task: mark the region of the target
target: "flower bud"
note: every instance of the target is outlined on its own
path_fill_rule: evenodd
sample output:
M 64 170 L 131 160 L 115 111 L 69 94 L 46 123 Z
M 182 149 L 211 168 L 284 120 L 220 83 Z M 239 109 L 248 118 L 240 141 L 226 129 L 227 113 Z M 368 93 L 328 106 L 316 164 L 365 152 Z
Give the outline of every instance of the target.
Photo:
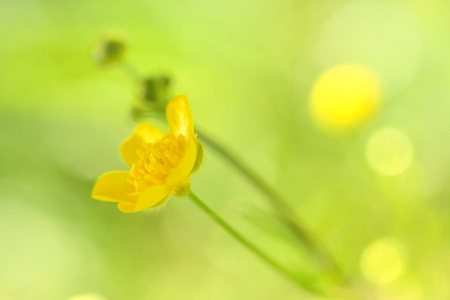
M 100 38 L 94 45 L 91 55 L 94 62 L 101 66 L 105 67 L 113 65 L 117 63 L 123 62 L 126 53 L 127 47 L 124 36 L 122 34 L 115 32 L 111 32 L 106 34 Z
M 170 97 L 170 90 L 171 80 L 168 76 L 164 75 L 157 75 L 155 76 L 147 77 L 138 83 L 137 90 L 137 98 L 140 106 L 145 110 L 160 110 L 164 111 L 167 103 Z

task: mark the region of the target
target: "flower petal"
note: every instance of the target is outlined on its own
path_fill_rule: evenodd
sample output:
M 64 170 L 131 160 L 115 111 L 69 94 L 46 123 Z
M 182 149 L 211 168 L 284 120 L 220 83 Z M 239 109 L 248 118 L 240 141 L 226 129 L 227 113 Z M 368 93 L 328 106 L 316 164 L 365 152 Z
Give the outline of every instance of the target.
M 184 95 L 179 95 L 169 102 L 166 109 L 166 114 L 168 122 L 170 129 L 175 135 L 192 136 L 194 135 L 194 128 L 192 116 L 189 105 L 187 97 Z
M 106 173 L 99 177 L 93 189 L 92 194 L 92 198 L 103 201 L 109 201 L 118 202 L 122 201 L 131 203 L 135 202 L 137 198 L 137 194 L 134 187 L 127 180 L 129 176 L 129 172 L 125 171 L 115 171 Z
M 190 138 L 187 143 L 186 150 L 183 156 L 178 164 L 168 175 L 166 179 L 166 184 L 169 188 L 173 189 L 177 188 L 181 184 L 187 182 L 194 166 L 197 158 L 197 150 L 198 152 L 197 144 L 195 138 Z
M 167 199 L 168 193 L 166 186 L 162 185 L 155 185 L 149 187 L 139 194 L 136 203 L 119 202 L 118 207 L 122 212 L 128 213 L 141 211 L 158 205 L 163 201 Z
M 131 137 L 127 141 L 123 142 L 120 148 L 120 152 L 123 158 L 127 163 L 130 166 L 139 159 L 139 150 L 143 144 L 152 143 L 161 138 L 164 134 L 156 127 L 150 124 L 146 123 L 141 123 L 134 131 Z
M 118 207 L 119 210 L 125 213 L 129 213 L 134 212 L 135 204 L 133 203 L 123 202 L 119 202 Z

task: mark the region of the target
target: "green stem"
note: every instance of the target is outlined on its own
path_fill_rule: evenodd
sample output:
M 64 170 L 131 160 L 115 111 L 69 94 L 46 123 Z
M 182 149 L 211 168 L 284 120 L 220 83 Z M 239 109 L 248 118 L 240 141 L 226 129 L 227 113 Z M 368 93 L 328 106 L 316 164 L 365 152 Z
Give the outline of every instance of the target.
M 226 231 L 239 242 L 243 245 L 249 250 L 255 254 L 259 257 L 274 269 L 276 270 L 284 276 L 292 280 L 296 284 L 300 287 L 309 291 L 321 294 L 323 293 L 316 288 L 312 287 L 310 283 L 295 276 L 288 270 L 283 266 L 274 260 L 255 245 L 249 240 L 232 227 L 232 226 L 216 213 L 195 194 L 194 192 L 190 191 L 188 196 L 197 206 Z
M 287 202 L 256 173 L 242 162 L 234 154 L 203 132 L 199 130 L 197 125 L 196 130 L 200 139 L 222 156 L 247 178 L 253 185 L 264 193 L 277 214 L 277 216 L 291 231 L 300 243 L 306 247 L 325 267 L 329 269 L 338 276 L 340 280 L 345 280 L 345 278 L 337 263 L 333 258 L 320 243 L 316 241 L 306 228 L 300 223 L 299 219 L 294 213 L 294 211 Z
M 126 75 L 130 77 L 133 80 L 137 82 L 141 81 L 142 77 L 139 71 L 130 63 L 126 61 L 124 61 L 120 66 Z

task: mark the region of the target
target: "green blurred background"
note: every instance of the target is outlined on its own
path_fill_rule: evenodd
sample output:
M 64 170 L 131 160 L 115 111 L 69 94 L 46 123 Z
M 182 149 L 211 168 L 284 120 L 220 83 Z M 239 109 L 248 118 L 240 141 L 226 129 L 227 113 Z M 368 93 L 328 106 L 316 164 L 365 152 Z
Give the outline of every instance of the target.
M 449 131 L 450 36 L 449 3 L 443 0 L 406 0 L 402 1 L 338 0 L 309 1 L 293 0 L 269 1 L 244 0 L 210 1 L 194 0 L 178 1 L 0 0 L 0 300 L 63 299 L 94 292 L 101 299 L 318 299 L 298 289 L 233 240 L 187 199 L 172 198 L 164 208 L 152 213 L 122 214 L 114 205 L 93 200 L 89 195 L 96 178 L 105 171 L 126 169 L 117 149 L 134 127 L 130 112 L 136 86 L 118 69 L 100 70 L 90 60 L 90 49 L 95 40 L 108 29 L 125 31 L 130 43 L 129 61 L 144 74 L 170 73 L 174 80 L 173 92 L 188 95 L 195 122 L 248 163 L 289 200 L 302 222 L 325 244 L 357 287 L 371 299 L 450 299 L 449 193 L 450 157 Z M 192 177 L 192 188 L 213 208 L 279 261 L 297 273 L 306 273 L 318 280 L 324 280 L 318 268 L 274 218 L 262 194 L 206 146 L 204 163 L 199 173 Z M 371 121 L 346 134 L 331 134 L 317 127 L 310 115 L 308 101 L 315 79 L 329 67 L 347 62 L 367 65 L 378 73 L 382 88 L 382 105 Z M 385 127 L 396 127 L 408 137 L 415 153 L 409 169 L 396 176 L 383 176 L 371 168 L 366 159 L 366 146 L 372 134 Z M 389 239 L 397 244 L 401 268 L 390 282 L 373 281 L 360 267 L 366 248 L 378 240 Z

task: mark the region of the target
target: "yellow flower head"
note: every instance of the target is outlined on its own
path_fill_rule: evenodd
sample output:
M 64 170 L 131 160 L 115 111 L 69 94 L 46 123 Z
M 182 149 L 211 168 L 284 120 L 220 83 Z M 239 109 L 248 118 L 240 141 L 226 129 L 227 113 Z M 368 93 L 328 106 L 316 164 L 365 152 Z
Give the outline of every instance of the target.
M 105 173 L 97 180 L 92 193 L 92 197 L 97 200 L 118 202 L 118 208 L 123 212 L 137 212 L 163 204 L 171 194 L 182 197 L 189 192 L 190 174 L 197 169 L 202 157 L 202 149 L 194 133 L 193 120 L 186 95 L 180 95 L 171 100 L 166 109 L 166 113 L 169 126 L 169 131 L 165 134 L 154 126 L 147 123 L 140 124 L 135 130 L 132 136 L 121 145 L 120 150 L 122 157 L 130 167 L 130 171 L 117 171 Z

